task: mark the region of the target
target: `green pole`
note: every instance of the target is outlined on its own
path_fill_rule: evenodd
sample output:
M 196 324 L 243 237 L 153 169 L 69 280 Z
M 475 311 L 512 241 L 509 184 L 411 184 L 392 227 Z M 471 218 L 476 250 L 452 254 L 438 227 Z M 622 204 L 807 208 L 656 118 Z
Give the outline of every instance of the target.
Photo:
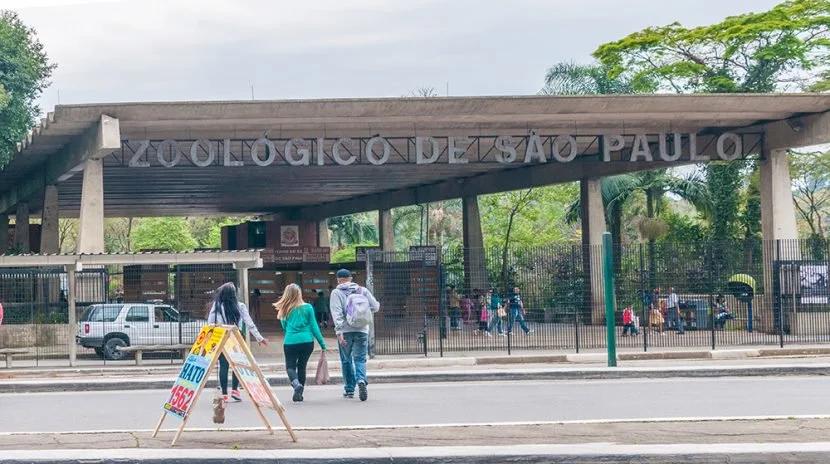
M 613 261 L 613 248 L 611 234 L 606 231 L 603 235 L 603 254 L 604 294 L 606 313 L 607 345 L 607 351 L 608 367 L 617 367 L 616 352 L 615 312 L 614 303 Z

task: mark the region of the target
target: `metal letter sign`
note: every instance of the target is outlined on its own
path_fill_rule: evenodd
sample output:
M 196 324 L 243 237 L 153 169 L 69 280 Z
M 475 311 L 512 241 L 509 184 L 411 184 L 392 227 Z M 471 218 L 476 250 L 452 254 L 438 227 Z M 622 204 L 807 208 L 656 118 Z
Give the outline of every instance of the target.
M 393 137 L 372 136 L 351 138 L 299 137 L 276 139 L 261 137 L 256 139 L 136 140 L 123 140 L 121 152 L 111 155 L 126 165 L 137 168 L 190 166 L 194 167 L 283 166 L 306 167 L 334 165 L 345 166 L 356 164 L 379 166 L 390 164 L 428 165 L 437 163 L 456 164 L 486 163 L 507 164 L 522 164 L 569 163 L 583 156 L 607 162 L 656 162 L 734 160 L 759 151 L 762 134 L 726 132 L 718 135 L 700 135 L 692 133 L 681 133 L 580 135 L 558 134 L 545 135 L 533 129 L 527 135 L 427 136 Z

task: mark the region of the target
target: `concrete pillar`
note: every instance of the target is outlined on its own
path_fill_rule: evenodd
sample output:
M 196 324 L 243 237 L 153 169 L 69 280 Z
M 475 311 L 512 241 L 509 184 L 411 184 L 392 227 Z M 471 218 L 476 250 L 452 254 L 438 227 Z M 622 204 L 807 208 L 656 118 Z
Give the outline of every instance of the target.
M 250 310 L 250 300 L 249 281 L 248 277 L 249 273 L 249 269 L 244 267 L 237 267 L 238 295 L 239 300 Z M 245 336 L 246 342 L 250 347 L 250 341 L 251 337 L 250 330 L 245 330 Z M 260 321 L 254 321 L 257 323 Z
M 489 284 L 486 268 L 486 263 L 479 207 L 476 196 L 462 197 L 462 226 L 464 257 L 464 265 L 465 291 L 470 292 L 476 290 L 486 291 L 486 289 L 493 286 Z
M 764 294 L 762 298 L 757 298 L 753 315 L 754 326 L 763 331 L 774 333 L 778 331 L 775 314 L 774 281 L 774 263 L 778 260 L 801 260 L 800 244 L 796 241 L 798 236 L 788 160 L 786 150 L 765 150 L 760 164 L 761 220 L 763 245 L 764 275 Z M 789 317 L 791 330 L 797 327 L 797 315 L 793 310 Z M 786 322 L 783 328 L 788 329 Z
M 91 254 L 104 252 L 104 234 L 103 230 L 104 224 L 103 181 L 103 159 L 88 159 L 85 163 L 83 177 L 78 234 L 78 243 L 77 252 Z
M 318 222 L 317 225 L 317 233 L 318 247 L 323 248 L 331 248 L 331 241 L 330 232 L 328 227 L 328 223 L 327 218 L 323 220 Z
M 55 254 L 60 252 L 59 247 L 59 229 L 58 224 L 59 218 L 57 186 L 52 185 L 45 187 L 41 221 L 41 233 L 40 254 Z
M 381 251 L 388 252 L 395 251 L 395 242 L 394 225 L 392 215 L 392 210 L 380 210 L 379 213 L 378 227 Z
M 602 270 L 602 238 L 606 229 L 605 214 L 601 190 L 601 179 L 582 179 L 580 183 L 580 198 L 583 253 L 583 267 L 589 278 L 590 284 L 590 294 L 585 303 L 590 307 L 592 324 L 602 324 L 605 320 L 605 313 L 604 282 Z
M 4 214 L 0 214 L 0 255 L 5 254 L 8 250 L 9 221 L 8 215 Z
M 27 202 L 20 202 L 17 206 L 15 221 L 15 236 L 14 243 L 19 252 L 27 253 L 30 251 L 29 230 L 29 207 Z

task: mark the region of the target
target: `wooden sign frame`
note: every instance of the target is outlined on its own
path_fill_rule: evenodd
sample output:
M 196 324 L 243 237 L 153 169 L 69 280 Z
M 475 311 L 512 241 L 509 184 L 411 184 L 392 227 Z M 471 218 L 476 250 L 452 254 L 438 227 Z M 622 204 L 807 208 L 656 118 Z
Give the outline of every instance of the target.
M 263 405 L 276 411 L 294 443 L 298 440 L 285 414 L 285 409 L 273 392 L 257 364 L 238 327 L 225 325 L 205 325 L 189 353 L 172 389 L 164 410 L 151 436 L 156 437 L 167 415 L 180 416 L 167 409 L 175 394 L 180 379 L 187 379 L 192 366 L 191 360 L 208 361 L 207 367 L 200 379 L 181 419 L 181 423 L 170 446 L 175 446 L 183 431 L 206 384 L 218 361 L 220 354 L 225 356 L 232 370 L 243 385 L 248 397 L 264 424 L 269 434 L 273 435 L 274 431 L 262 410 Z M 217 331 L 221 331 L 221 338 L 217 341 L 207 335 Z M 195 355 L 199 358 L 190 358 Z

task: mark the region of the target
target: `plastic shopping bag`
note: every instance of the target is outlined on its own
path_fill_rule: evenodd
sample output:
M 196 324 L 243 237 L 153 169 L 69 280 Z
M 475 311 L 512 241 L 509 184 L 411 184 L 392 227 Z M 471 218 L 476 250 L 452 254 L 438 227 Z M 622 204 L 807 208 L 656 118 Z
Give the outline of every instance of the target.
M 329 383 L 330 379 L 327 360 L 326 356 L 326 352 L 322 352 L 319 360 L 318 361 L 315 379 L 315 383 L 318 385 L 324 385 Z

